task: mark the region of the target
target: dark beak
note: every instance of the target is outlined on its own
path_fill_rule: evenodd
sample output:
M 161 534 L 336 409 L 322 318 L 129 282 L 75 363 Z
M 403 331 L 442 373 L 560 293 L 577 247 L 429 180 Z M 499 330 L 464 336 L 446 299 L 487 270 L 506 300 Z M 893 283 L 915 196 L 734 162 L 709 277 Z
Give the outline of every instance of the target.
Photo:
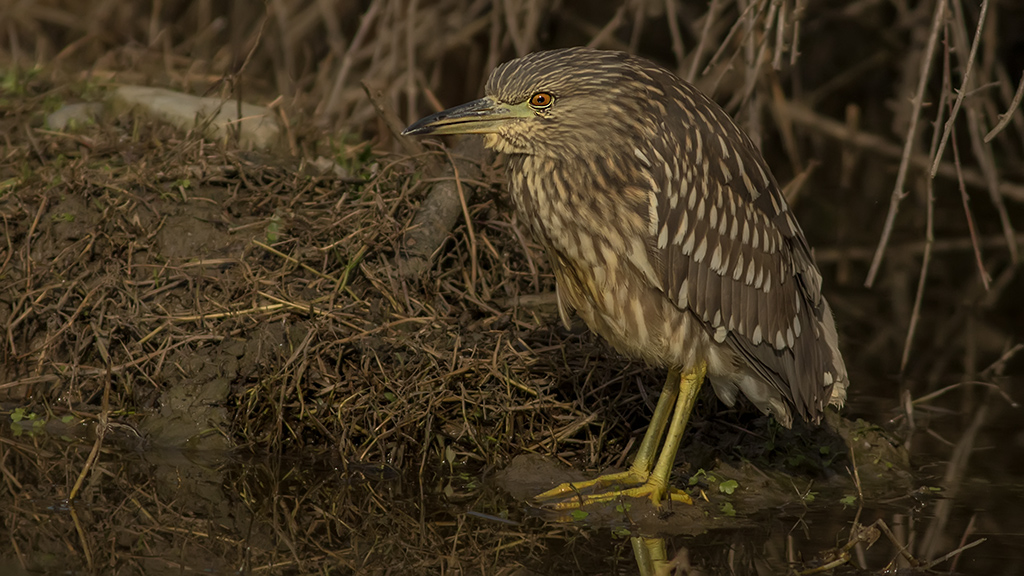
M 466 134 L 495 133 L 504 125 L 511 121 L 532 115 L 531 110 L 521 110 L 519 106 L 507 105 L 487 96 L 443 111 L 426 117 L 409 126 L 403 131 L 401 135 L 452 134 Z

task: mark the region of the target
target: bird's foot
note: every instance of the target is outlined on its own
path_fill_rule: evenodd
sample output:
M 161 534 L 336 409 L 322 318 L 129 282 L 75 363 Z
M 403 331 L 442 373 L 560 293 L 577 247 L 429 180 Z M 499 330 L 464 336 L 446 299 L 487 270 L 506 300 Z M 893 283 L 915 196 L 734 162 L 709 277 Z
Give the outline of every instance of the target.
M 630 470 L 625 472 L 603 475 L 588 481 L 564 483 L 535 497 L 534 502 L 546 508 L 561 510 L 577 509 L 590 504 L 609 502 L 626 498 L 649 498 L 656 508 L 660 508 L 662 501 L 666 499 L 692 505 L 692 500 L 686 492 L 669 486 L 668 482 L 645 473 Z

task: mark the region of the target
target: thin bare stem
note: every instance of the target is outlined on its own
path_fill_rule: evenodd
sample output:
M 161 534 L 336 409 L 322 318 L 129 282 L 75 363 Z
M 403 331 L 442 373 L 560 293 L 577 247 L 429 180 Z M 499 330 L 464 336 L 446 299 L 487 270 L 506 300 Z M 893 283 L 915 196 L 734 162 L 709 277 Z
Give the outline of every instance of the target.
M 379 12 L 384 4 L 383 0 L 373 0 L 369 7 L 363 15 L 358 29 L 341 62 L 341 66 L 338 72 L 331 90 L 326 100 L 326 106 L 322 115 L 334 115 L 340 110 L 342 100 L 340 96 L 343 89 L 347 87 L 347 79 L 354 62 L 356 53 L 366 40 Z
M 702 57 L 708 45 L 711 41 L 711 30 L 721 8 L 721 4 L 722 0 L 711 0 L 707 12 L 704 17 L 704 23 L 698 44 L 691 56 L 691 61 L 690 68 L 687 74 L 686 79 L 691 82 L 695 81 Z
M 458 167 L 447 148 L 443 149 L 452 167 L 454 179 L 457 189 L 463 214 L 466 224 L 470 247 L 471 270 L 470 281 L 468 287 L 469 293 L 475 297 L 477 293 L 478 267 L 477 242 L 474 227 L 467 203 L 465 191 L 460 176 Z
M 963 74 L 961 85 L 959 90 L 950 115 L 946 122 L 938 148 L 933 157 L 933 162 L 930 172 L 932 179 L 935 176 L 947 142 L 952 130 L 965 96 L 968 92 L 972 76 L 973 67 L 982 35 L 988 7 L 988 0 L 983 0 L 975 35 Z M 962 18 L 962 9 L 959 3 L 954 2 L 958 19 Z M 945 4 L 941 0 L 938 4 Z
M 879 135 L 859 130 L 853 130 L 843 123 L 824 116 L 801 104 L 785 100 L 775 100 L 780 107 L 780 111 L 796 124 L 809 127 L 839 141 L 849 143 L 873 153 L 894 158 L 901 157 L 902 152 L 898 145 Z M 976 170 L 956 166 L 951 162 L 942 162 L 938 175 L 954 180 L 962 177 L 965 183 L 974 187 L 986 187 L 985 176 Z M 1024 185 L 1008 181 L 999 182 L 999 193 L 1013 201 L 1024 202 Z M 913 154 L 909 160 L 914 167 L 925 170 L 930 166 L 931 160 L 926 154 Z
M 926 219 L 925 246 L 914 304 L 904 344 L 900 367 L 900 373 L 904 372 L 908 363 L 914 335 L 920 319 L 920 315 L 926 281 L 935 239 L 934 234 L 934 176 L 925 182 L 926 194 Z M 948 67 L 949 54 L 947 50 L 944 57 L 943 78 L 943 89 L 937 109 L 939 116 L 935 121 L 936 128 L 941 122 L 941 115 L 945 107 L 949 85 L 951 80 Z M 934 157 L 938 144 L 938 131 L 934 129 L 930 149 L 930 155 Z
M 985 290 L 989 289 L 991 278 L 985 268 L 981 252 L 981 246 L 978 238 L 977 231 L 972 212 L 969 204 L 970 198 L 963 180 L 962 176 L 959 176 L 958 181 L 964 213 L 967 220 L 969 233 L 972 240 L 973 249 L 977 266 L 979 270 L 979 274 Z M 951 143 L 954 157 L 954 165 L 961 166 L 958 146 L 955 140 Z
M 1012 100 L 1006 112 L 1000 115 L 1000 120 L 986 135 L 984 139 L 986 143 L 991 142 L 1012 120 L 1024 96 L 1024 75 L 1022 75 Z
M 932 26 L 920 69 L 916 94 L 912 102 L 913 111 L 904 144 L 902 157 L 891 197 L 889 210 L 874 257 L 865 282 L 865 287 L 873 287 L 884 254 L 892 233 L 899 205 L 905 195 L 904 185 L 912 154 L 929 74 L 938 42 L 939 32 L 945 19 L 945 0 L 938 0 L 932 20 Z

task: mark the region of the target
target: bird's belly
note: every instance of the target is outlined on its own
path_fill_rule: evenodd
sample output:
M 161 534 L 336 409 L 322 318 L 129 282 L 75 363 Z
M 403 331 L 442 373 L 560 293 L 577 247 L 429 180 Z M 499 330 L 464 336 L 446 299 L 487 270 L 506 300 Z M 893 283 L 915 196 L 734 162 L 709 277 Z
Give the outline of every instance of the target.
M 570 262 L 554 257 L 555 267 L 560 302 L 574 309 L 590 329 L 604 338 L 621 353 L 655 366 L 670 367 L 689 372 L 702 362 L 706 363 L 707 374 L 718 397 L 729 406 L 733 406 L 740 391 L 764 412 L 772 412 L 787 427 L 792 420 L 790 413 L 779 394 L 760 378 L 755 376 L 730 346 L 714 342 L 706 327 L 688 309 L 680 309 L 661 292 L 646 283 L 634 273 L 619 271 L 620 283 L 600 285 L 593 278 L 609 271 L 598 268 L 575 266 Z
M 678 308 L 659 290 L 653 287 L 627 266 L 596 266 L 574 262 L 555 256 L 556 278 L 560 299 L 580 316 L 590 329 L 604 338 L 621 353 L 644 361 L 652 365 L 685 369 L 704 361 L 717 366 L 721 363 L 712 347 L 710 338 L 706 330 L 688 310 Z M 721 358 L 727 365 L 732 359 Z M 602 282 L 601 278 L 613 280 Z
M 559 196 L 546 193 L 545 188 L 528 186 L 525 179 L 512 178 L 512 197 L 521 220 L 528 228 L 535 240 L 544 246 L 556 276 L 560 308 L 564 321 L 573 310 L 582 318 L 591 330 L 601 336 L 621 353 L 654 366 L 671 367 L 686 372 L 705 362 L 709 379 L 717 395 L 728 405 L 733 405 L 740 390 L 764 412 L 772 411 L 784 424 L 791 421 L 791 416 L 779 393 L 752 371 L 730 345 L 714 341 L 707 327 L 688 309 L 676 306 L 650 276 L 641 272 L 642 264 L 631 263 L 624 251 L 611 247 L 611 240 L 592 226 L 593 222 L 608 222 L 588 213 L 585 205 L 573 212 Z
M 709 362 L 709 372 L 716 355 L 706 329 L 688 310 L 679 308 L 632 263 L 620 247 L 612 247 L 616 227 L 608 223 L 611 216 L 599 214 L 594 206 L 587 203 L 569 205 L 569 197 L 555 185 L 532 181 L 523 175 L 510 178 L 511 195 L 521 221 L 526 224 L 534 238 L 546 248 L 549 261 L 554 269 L 562 309 L 571 308 L 583 319 L 590 329 L 604 338 L 621 353 L 656 366 L 690 368 L 703 360 Z M 617 227 L 634 230 L 644 227 L 642 220 L 625 222 L 629 218 L 638 218 L 633 210 L 615 216 Z M 546 173 L 546 167 L 530 165 L 525 174 Z M 526 158 L 519 161 L 538 163 L 540 159 Z M 602 226 L 613 228 L 604 233 L 598 233 Z

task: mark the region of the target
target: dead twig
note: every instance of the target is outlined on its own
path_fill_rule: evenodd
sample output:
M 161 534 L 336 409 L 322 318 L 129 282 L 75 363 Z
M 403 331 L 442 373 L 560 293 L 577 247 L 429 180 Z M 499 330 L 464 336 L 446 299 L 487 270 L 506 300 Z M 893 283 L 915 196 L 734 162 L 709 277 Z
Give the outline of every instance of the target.
M 973 78 L 972 73 L 982 35 L 989 3 L 988 0 L 982 0 L 976 33 L 964 68 L 961 85 L 959 89 L 949 117 L 946 121 L 938 147 L 932 156 L 934 160 L 930 172 L 933 179 L 936 175 L 945 147 L 952 132 L 953 125 L 957 118 L 965 97 L 969 90 L 969 86 Z M 958 9 L 957 18 L 962 21 L 962 9 Z
M 905 196 L 904 184 L 917 134 L 917 127 L 924 102 L 924 94 L 930 74 L 931 65 L 938 42 L 939 31 L 945 20 L 945 10 L 946 2 L 936 1 L 931 29 L 919 72 L 917 91 L 911 102 L 912 110 L 911 119 L 904 142 L 900 165 L 890 200 L 889 211 L 885 221 L 874 257 L 872 261 L 864 285 L 869 288 L 873 286 L 886 248 L 893 230 L 900 203 Z
M 796 123 L 816 130 L 836 140 L 852 144 L 867 151 L 894 158 L 902 158 L 902 153 L 900 147 L 881 136 L 860 130 L 851 131 L 845 124 L 819 114 L 803 105 L 790 101 L 783 101 L 779 103 L 790 118 Z M 1019 202 L 1024 202 L 1024 185 L 1008 181 L 999 182 L 998 191 L 1006 197 Z M 965 184 L 983 189 L 987 184 L 984 176 L 976 170 L 963 168 L 961 173 Z M 954 180 L 958 178 L 958 168 L 951 162 L 944 162 L 939 165 L 938 175 Z M 922 170 L 927 170 L 932 160 L 924 154 L 910 154 L 909 161 L 911 165 Z
M 440 177 L 446 178 L 433 183 L 429 193 L 419 207 L 411 224 L 405 232 L 402 242 L 404 252 L 395 262 L 396 269 L 401 277 L 410 278 L 422 275 L 429 267 L 437 252 L 447 238 L 460 214 L 469 220 L 468 205 L 472 200 L 472 194 L 467 194 L 461 183 L 467 180 L 480 180 L 484 176 L 479 164 L 487 155 L 479 138 L 464 138 L 457 143 L 449 157 L 450 161 L 440 172 Z
M 404 129 L 405 125 L 391 108 L 387 105 L 384 89 L 365 80 L 361 84 L 366 94 L 373 105 L 378 117 L 382 119 L 392 135 L 408 156 L 419 162 L 424 150 L 421 145 L 416 139 L 402 137 L 401 134 Z
M 1000 120 L 986 135 L 984 139 L 986 143 L 990 142 L 1012 121 L 1017 110 L 1024 96 L 1024 75 L 1022 75 L 1012 100 L 1006 111 L 1000 115 Z

